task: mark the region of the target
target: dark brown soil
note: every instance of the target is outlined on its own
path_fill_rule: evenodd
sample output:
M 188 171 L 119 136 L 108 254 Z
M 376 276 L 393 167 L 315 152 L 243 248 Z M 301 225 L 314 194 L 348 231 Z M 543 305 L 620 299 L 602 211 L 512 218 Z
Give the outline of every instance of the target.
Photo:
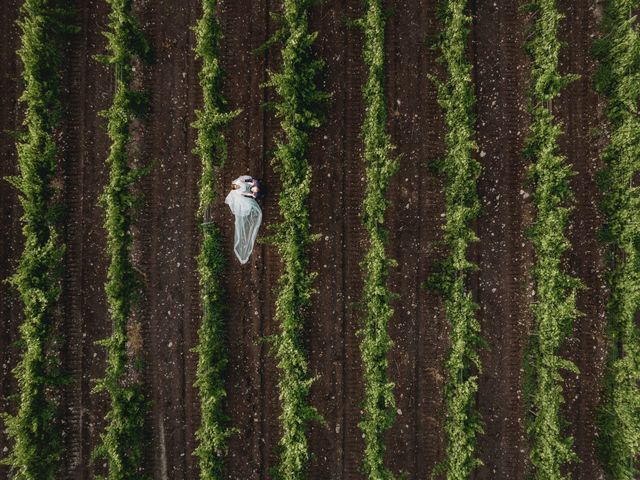
M 148 419 L 147 473 L 154 479 L 197 479 L 194 433 L 199 423 L 199 405 L 194 383 L 199 306 L 195 259 L 199 246 L 199 227 L 195 219 L 199 159 L 193 155 L 194 133 L 190 126 L 200 102 L 192 27 L 200 14 L 199 1 L 139 1 L 136 7 L 158 58 L 139 75 L 152 94 L 151 113 L 135 134 L 140 162 L 155 164 L 141 186 L 146 201 L 139 214 L 135 256 L 146 279 L 143 321 L 147 393 L 153 404 Z M 472 2 L 474 20 L 469 54 L 475 64 L 478 157 L 484 167 L 478 188 L 484 211 L 476 226 L 480 240 L 471 251 L 480 268 L 473 280 L 483 334 L 492 349 L 483 351 L 478 403 L 486 431 L 477 444 L 484 464 L 473 477 L 479 479 L 524 479 L 527 469 L 527 443 L 523 426 L 522 355 L 532 323 L 529 306 L 533 291 L 529 271 L 534 257 L 524 232 L 532 217 L 522 149 L 527 129 L 526 95 L 528 66 L 523 50 L 527 20 L 517 1 L 494 2 Z M 390 330 L 394 342 L 389 373 L 396 385 L 397 421 L 386 435 L 389 468 L 415 479 L 426 478 L 443 455 L 442 364 L 447 348 L 447 326 L 439 297 L 421 286 L 443 252 L 440 243 L 443 208 L 442 183 L 427 166 L 443 152 L 443 120 L 428 74 L 440 71 L 427 40 L 436 33 L 435 0 L 397 0 L 388 2 L 386 85 L 390 131 L 402 164 L 388 191 L 392 202 L 387 216 L 390 235 L 389 256 L 399 261 L 389 280 L 398 297 Z M 321 82 L 333 95 L 326 108 L 326 124 L 313 133 L 309 158 L 314 172 L 310 204 L 312 228 L 323 237 L 309 252 L 313 269 L 319 273 L 313 307 L 307 325 L 311 370 L 318 375 L 310 397 L 329 425 L 312 425 L 309 434 L 313 455 L 309 479 L 361 479 L 362 436 L 358 426 L 362 388 L 357 332 L 365 240 L 360 220 L 363 169 L 360 127 L 363 116 L 361 89 L 365 73 L 361 57 L 362 35 L 343 21 L 363 14 L 361 0 L 326 1 L 315 7 L 311 22 L 318 31 L 317 53 L 327 62 Z M 277 458 L 278 414 L 277 369 L 263 338 L 278 331 L 273 319 L 280 260 L 273 246 L 259 244 L 248 264 L 242 267 L 232 254 L 233 221 L 223 199 L 232 178 L 247 172 L 264 180 L 271 190 L 263 205 L 263 235 L 278 218 L 279 181 L 270 163 L 279 127 L 271 112 L 262 107 L 274 95 L 259 85 L 266 80 L 266 68 L 278 69 L 278 53 L 253 54 L 277 26 L 268 14 L 279 1 L 220 2 L 226 94 L 232 106 L 244 109 L 229 131 L 229 159 L 223 171 L 216 215 L 226 238 L 229 366 L 227 412 L 239 433 L 232 438 L 228 464 L 228 479 L 266 479 Z M 66 120 L 63 168 L 68 219 L 64 305 L 65 362 L 75 383 L 65 392 L 67 450 L 64 479 L 92 478 L 104 468 L 88 461 L 103 428 L 108 399 L 90 393 L 93 379 L 103 376 L 104 350 L 93 343 L 110 333 L 104 290 L 106 267 L 103 213 L 97 202 L 108 175 L 104 162 L 109 148 L 104 119 L 96 114 L 111 102 L 113 76 L 91 57 L 103 51 L 107 6 L 100 0 L 77 1 L 80 32 L 70 43 L 64 79 Z M 582 374 L 567 376 L 565 412 L 581 463 L 571 467 L 575 479 L 600 478 L 594 446 L 594 416 L 604 357 L 604 301 L 602 254 L 595 235 L 600 224 L 595 179 L 602 140 L 592 131 L 599 123 L 602 108 L 591 86 L 590 42 L 596 33 L 597 13 L 589 1 L 567 2 L 561 35 L 566 42 L 562 68 L 582 75 L 553 106 L 566 127 L 561 146 L 575 169 L 576 206 L 570 235 L 574 246 L 566 265 L 587 284 L 577 299 L 582 312 L 564 352 L 579 365 Z M 19 126 L 18 32 L 14 24 L 20 1 L 5 0 L 1 22 L 0 175 L 16 174 L 16 152 L 9 130 Z M 10 370 L 16 363 L 20 305 L 9 285 L 0 282 L 0 409 L 12 405 L 5 397 L 16 389 Z M 0 181 L 1 228 L 0 280 L 10 276 L 21 250 L 20 209 L 14 189 Z M 0 454 L 8 445 L 0 432 Z
M 16 383 L 11 371 L 17 360 L 17 350 L 11 347 L 18 338 L 18 332 L 20 304 L 16 293 L 5 280 L 12 272 L 22 247 L 22 238 L 19 221 L 21 213 L 15 191 L 6 181 L 0 179 L 0 218 L 2 222 L 2 233 L 0 237 L 0 390 L 0 411 L 6 411 L 10 404 L 6 396 L 16 391 Z M 17 106 L 18 87 L 16 80 L 19 70 L 19 62 L 15 53 L 18 43 L 18 30 L 14 23 L 18 12 L 17 1 L 6 1 L 4 5 L 4 14 L 0 16 L 0 34 L 3 38 L 0 42 L 0 60 L 2 67 L 0 71 L 0 149 L 0 178 L 17 174 L 17 157 L 12 132 L 18 128 L 20 122 Z M 7 452 L 7 443 L 3 427 L 0 431 L 0 455 L 4 456 Z M 5 473 L 0 466 L 0 476 Z
M 523 420 L 524 407 L 522 388 L 522 355 L 531 322 L 529 306 L 532 290 L 528 273 L 532 260 L 532 250 L 524 235 L 524 229 L 532 217 L 527 195 L 530 191 L 524 183 L 525 161 L 522 156 L 523 140 L 527 132 L 526 98 L 527 65 L 522 46 L 525 38 L 526 18 L 518 9 L 518 2 L 478 2 L 477 15 L 474 25 L 475 68 L 478 109 L 477 120 L 479 155 L 484 169 L 478 186 L 483 208 L 483 215 L 478 222 L 478 299 L 483 336 L 492 347 L 482 354 L 483 373 L 480 378 L 478 405 L 485 424 L 485 436 L 479 442 L 483 467 L 479 469 L 477 478 L 489 479 L 494 478 L 519 479 L 524 477 L 527 462 Z

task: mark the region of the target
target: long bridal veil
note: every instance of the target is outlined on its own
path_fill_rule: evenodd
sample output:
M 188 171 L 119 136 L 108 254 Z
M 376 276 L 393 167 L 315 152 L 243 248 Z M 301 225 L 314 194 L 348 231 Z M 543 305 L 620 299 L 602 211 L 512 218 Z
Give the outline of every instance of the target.
M 251 255 L 262 219 L 262 212 L 260 206 L 254 198 L 243 195 L 243 192 L 248 192 L 251 190 L 245 180 L 252 178 L 249 176 L 242 176 L 232 182 L 241 188 L 230 191 L 225 200 L 235 217 L 234 251 L 241 264 L 245 264 Z

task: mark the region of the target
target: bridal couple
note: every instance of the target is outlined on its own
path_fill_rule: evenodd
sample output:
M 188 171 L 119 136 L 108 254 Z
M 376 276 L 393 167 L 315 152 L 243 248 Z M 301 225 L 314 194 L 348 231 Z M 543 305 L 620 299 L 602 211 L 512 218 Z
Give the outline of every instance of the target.
M 230 208 L 235 217 L 234 251 L 241 264 L 245 264 L 248 260 L 252 252 L 257 234 L 262 220 L 262 211 L 256 200 L 264 195 L 263 189 L 259 181 L 251 176 L 247 175 L 242 175 L 232 182 L 233 188 L 226 197 L 225 202 Z

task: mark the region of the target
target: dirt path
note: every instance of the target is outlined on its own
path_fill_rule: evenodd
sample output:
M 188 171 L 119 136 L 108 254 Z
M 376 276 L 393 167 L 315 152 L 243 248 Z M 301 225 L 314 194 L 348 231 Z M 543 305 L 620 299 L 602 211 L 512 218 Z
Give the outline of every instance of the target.
M 189 350 L 194 347 L 199 319 L 196 308 L 198 300 L 197 279 L 195 275 L 195 259 L 198 249 L 198 237 L 194 216 L 197 200 L 197 178 L 199 171 L 197 160 L 189 151 L 194 147 L 190 124 L 193 120 L 193 95 L 197 94 L 197 79 L 193 65 L 194 35 L 186 28 L 194 23 L 196 13 L 190 3 L 150 2 L 139 6 L 144 29 L 155 53 L 154 64 L 144 68 L 144 83 L 151 93 L 151 111 L 142 131 L 142 163 L 153 163 L 153 171 L 142 181 L 145 200 L 141 230 L 140 256 L 147 276 L 145 297 L 148 303 L 144 318 L 146 349 L 147 380 L 149 397 L 153 402 L 150 426 L 154 446 L 153 455 L 147 458 L 153 478 L 170 479 L 179 475 L 194 476 L 194 459 L 187 448 L 193 448 L 193 437 L 197 423 L 192 420 L 197 411 L 194 389 L 195 356 Z
M 527 123 L 525 94 L 527 67 L 522 46 L 526 25 L 524 16 L 518 12 L 518 2 L 477 2 L 473 27 L 473 43 L 477 104 L 477 143 L 480 151 L 479 156 L 483 169 L 478 188 L 483 210 L 478 222 L 477 262 L 480 270 L 477 285 L 477 299 L 481 306 L 478 312 L 482 327 L 482 334 L 492 349 L 482 351 L 483 372 L 480 378 L 478 406 L 485 425 L 485 434 L 479 438 L 480 455 L 485 465 L 477 472 L 477 478 L 490 479 L 495 478 L 514 479 L 523 478 L 527 458 L 523 427 L 522 356 L 531 319 L 528 303 L 531 298 L 528 271 L 532 261 L 531 246 L 522 234 L 532 215 L 526 201 L 531 190 L 524 185 L 525 161 L 522 156 L 523 140 L 527 132 Z
M 358 279 L 358 262 L 361 250 L 357 247 L 362 237 L 357 208 L 358 203 L 358 189 L 346 186 L 356 184 L 362 173 L 356 152 L 360 147 L 357 130 L 362 114 L 359 91 L 355 87 L 362 77 L 363 70 L 358 53 L 360 39 L 357 31 L 345 28 L 344 18 L 357 16 L 360 6 L 357 2 L 343 1 L 333 5 L 321 4 L 311 26 L 331 33 L 318 41 L 317 54 L 327 62 L 322 77 L 324 90 L 333 92 L 333 97 L 326 105 L 326 124 L 313 135 L 310 155 L 313 171 L 313 181 L 311 219 L 313 230 L 323 237 L 312 247 L 312 268 L 319 273 L 316 283 L 317 299 L 310 314 L 309 331 L 311 368 L 319 377 L 313 388 L 310 401 L 318 406 L 329 426 L 313 425 L 310 437 L 315 458 L 310 473 L 310 478 L 345 479 L 355 478 L 350 455 L 361 448 L 360 437 L 355 430 L 355 420 L 359 412 L 358 403 L 360 388 L 358 350 L 355 333 L 357 319 L 354 304 Z M 318 322 L 318 318 L 332 319 L 327 322 Z
M 444 203 L 441 180 L 427 167 L 443 153 L 443 131 L 442 112 L 436 101 L 436 91 L 427 74 L 432 72 L 437 54 L 426 42 L 433 37 L 439 27 L 435 19 L 435 3 L 415 0 L 390 3 L 393 14 L 389 19 L 386 37 L 387 68 L 386 73 L 387 108 L 391 135 L 400 157 L 400 169 L 392 180 L 389 196 L 392 203 L 386 215 L 390 232 L 388 254 L 398 262 L 398 267 L 393 270 L 390 280 L 392 291 L 400 295 L 394 303 L 395 315 L 390 327 L 390 334 L 395 344 L 391 352 L 390 377 L 396 384 L 395 394 L 398 409 L 395 424 L 388 434 L 387 460 L 391 469 L 397 472 L 406 471 L 413 478 L 426 478 L 443 454 L 443 435 L 441 422 L 437 420 L 442 413 L 442 365 L 447 347 L 445 322 L 439 295 L 424 288 L 423 284 L 442 255 L 442 248 L 439 243 L 443 221 Z
M 273 189 L 274 176 L 266 160 L 268 146 L 265 132 L 269 125 L 268 116 L 260 106 L 266 101 L 267 92 L 258 86 L 266 80 L 265 70 L 269 57 L 254 54 L 253 50 L 263 43 L 271 32 L 267 12 L 269 8 L 268 2 L 251 1 L 242 5 L 235 2 L 226 2 L 221 13 L 223 32 L 229 32 L 223 41 L 223 64 L 227 77 L 225 93 L 232 108 L 244 108 L 229 130 L 229 156 L 223 173 L 219 197 L 220 208 L 216 219 L 225 236 L 228 271 L 225 287 L 228 294 L 228 335 L 230 359 L 227 384 L 231 422 L 240 432 L 230 440 L 229 473 L 240 478 L 255 479 L 265 478 L 275 440 L 271 426 L 275 424 L 277 397 L 273 373 L 274 366 L 267 356 L 267 348 L 260 338 L 271 333 L 272 292 L 277 273 L 272 270 L 277 265 L 269 247 L 257 245 L 251 258 L 245 266 L 240 265 L 233 252 L 233 218 L 227 206 L 222 203 L 234 178 L 242 174 L 258 175 Z M 263 210 L 263 223 L 260 234 L 265 234 L 265 225 L 273 221 L 277 209 L 271 201 Z
M 134 146 L 142 163 L 154 162 L 153 172 L 140 183 L 146 200 L 138 216 L 136 256 L 146 280 L 143 323 L 146 362 L 144 379 L 152 405 L 148 420 L 147 473 L 157 479 L 194 479 L 197 475 L 194 434 L 199 424 L 199 404 L 193 384 L 197 357 L 189 350 L 196 344 L 200 320 L 195 260 L 199 247 L 199 228 L 194 217 L 200 162 L 191 152 L 195 135 L 190 126 L 201 100 L 191 27 L 200 15 L 199 1 L 173 2 L 137 2 L 144 28 L 156 52 L 156 62 L 139 73 L 152 95 L 150 117 L 136 131 Z M 447 347 L 447 327 L 439 296 L 421 287 L 443 250 L 439 243 L 443 209 L 441 182 L 426 166 L 443 152 L 443 121 L 428 74 L 436 70 L 435 55 L 425 41 L 436 32 L 435 0 L 390 0 L 386 47 L 389 131 L 401 157 L 401 169 L 391 183 L 387 220 L 390 234 L 389 256 L 399 261 L 390 278 L 391 289 L 399 294 L 390 331 L 394 343 L 389 374 L 396 384 L 397 422 L 387 434 L 387 463 L 395 472 L 407 471 L 409 478 L 426 478 L 443 455 L 442 366 Z M 527 63 L 522 48 L 526 21 L 517 1 L 475 3 L 470 57 L 475 65 L 477 104 L 477 139 L 483 171 L 478 187 L 484 210 L 476 225 L 480 241 L 472 250 L 480 269 L 472 284 L 481 305 L 479 312 L 483 334 L 493 348 L 483 352 L 478 401 L 486 432 L 479 440 L 479 454 L 485 464 L 474 477 L 480 479 L 524 479 L 528 446 L 524 437 L 521 356 L 531 324 L 529 271 L 532 260 L 531 248 L 523 233 L 531 218 L 521 147 L 528 123 L 525 105 Z M 311 372 L 318 375 L 310 397 L 329 425 L 311 425 L 309 478 L 360 480 L 363 443 L 359 427 L 362 384 L 358 337 L 364 237 L 360 217 L 363 169 L 360 127 L 363 116 L 361 86 L 364 79 L 360 32 L 346 27 L 344 19 L 362 15 L 361 0 L 330 0 L 315 6 L 311 26 L 320 31 L 316 51 L 326 62 L 322 85 L 334 94 L 326 108 L 326 123 L 312 135 L 309 159 L 313 169 L 313 188 L 309 202 L 312 229 L 323 237 L 310 250 L 312 269 L 319 273 L 313 307 L 306 323 Z M 270 166 L 278 122 L 262 105 L 274 95 L 260 86 L 266 79 L 265 68 L 279 69 L 276 49 L 263 56 L 252 53 L 277 28 L 269 14 L 280 2 L 254 0 L 243 2 L 221 1 L 225 90 L 231 106 L 244 108 L 229 130 L 229 159 L 223 170 L 216 219 L 222 228 L 228 260 L 225 284 L 228 294 L 228 414 L 239 433 L 231 439 L 227 479 L 266 480 L 277 458 L 278 414 L 277 369 L 263 337 L 278 332 L 273 317 L 280 260 L 273 246 L 258 244 L 249 262 L 242 267 L 233 256 L 233 221 L 223 200 L 234 177 L 247 173 L 261 177 L 271 190 L 264 204 L 262 235 L 278 218 L 279 179 Z M 92 380 L 104 374 L 104 349 L 92 343 L 110 334 L 104 291 L 106 268 L 103 211 L 96 203 L 107 177 L 104 163 L 109 143 L 99 111 L 109 105 L 113 87 L 112 75 L 90 56 L 103 51 L 107 4 L 97 0 L 77 1 L 81 33 L 72 40 L 66 76 L 65 195 L 69 210 L 64 307 L 68 348 L 64 354 L 75 382 L 65 393 L 68 421 L 65 479 L 93 478 L 102 468 L 87 461 L 104 425 L 107 398 L 91 394 Z M 594 453 L 594 415 L 604 347 L 601 255 L 595 237 L 600 220 L 595 207 L 599 141 L 588 135 L 598 120 L 598 102 L 587 79 L 593 67 L 588 51 L 597 18 L 588 1 L 581 0 L 568 9 L 561 33 L 572 48 L 565 51 L 562 68 L 585 76 L 567 89 L 555 106 L 566 127 L 561 146 L 579 173 L 574 179 L 576 206 L 571 237 L 576 249 L 566 263 L 591 287 L 577 299 L 585 315 L 576 323 L 574 340 L 567 342 L 566 353 L 577 362 L 583 374 L 566 378 L 567 416 L 582 463 L 573 467 L 574 479 L 591 479 L 598 469 Z M 8 0 L 1 26 L 2 96 L 0 100 L 0 175 L 15 173 L 15 146 L 3 130 L 15 128 L 18 62 L 15 56 L 17 2 Z M 16 362 L 15 350 L 6 347 L 16 339 L 20 305 L 6 285 L 0 283 L 0 386 L 5 409 L 5 394 L 16 389 L 10 370 Z M 7 278 L 20 252 L 19 215 L 15 193 L 5 182 L 0 182 L 3 237 L 0 247 L 0 276 Z M 0 433 L 0 453 L 7 443 Z
M 101 1 L 77 2 L 77 22 L 82 31 L 72 38 L 69 48 L 69 60 L 66 73 L 67 87 L 63 100 L 67 113 L 68 126 L 65 139 L 65 191 L 69 219 L 66 239 L 69 245 L 65 259 L 66 268 L 64 306 L 68 342 L 65 359 L 73 381 L 65 393 L 69 418 L 67 438 L 68 454 L 65 459 L 65 478 L 77 480 L 95 476 L 94 465 L 87 461 L 98 440 L 103 427 L 107 405 L 105 397 L 90 394 L 94 379 L 104 376 L 105 354 L 103 347 L 96 346 L 94 342 L 109 335 L 110 329 L 107 315 L 104 288 L 107 264 L 105 253 L 106 236 L 102 227 L 104 211 L 98 205 L 98 199 L 107 177 L 107 171 L 104 163 L 109 143 L 104 128 L 104 119 L 96 114 L 109 105 L 113 86 L 110 76 L 103 66 L 96 63 L 90 56 L 104 48 L 105 41 L 99 31 L 105 23 L 106 7 Z
M 66 109 L 64 180 L 65 190 L 65 199 L 68 215 L 68 219 L 65 238 L 66 243 L 64 289 L 67 293 L 64 298 L 64 322 L 66 338 L 66 348 L 64 354 L 64 360 L 68 367 L 72 383 L 65 391 L 65 407 L 68 413 L 68 425 L 66 443 L 65 465 L 68 478 L 79 479 L 83 478 L 82 466 L 83 462 L 82 444 L 84 427 L 82 420 L 84 418 L 82 393 L 83 363 L 83 324 L 82 305 L 84 296 L 82 263 L 84 247 L 83 242 L 84 210 L 83 193 L 85 177 L 86 151 L 84 145 L 86 111 L 85 107 L 86 63 L 87 53 L 86 49 L 87 11 L 84 5 L 77 5 L 78 10 L 77 20 L 82 30 L 78 35 L 74 35 L 68 49 L 68 66 L 65 81 L 67 87 L 63 101 Z

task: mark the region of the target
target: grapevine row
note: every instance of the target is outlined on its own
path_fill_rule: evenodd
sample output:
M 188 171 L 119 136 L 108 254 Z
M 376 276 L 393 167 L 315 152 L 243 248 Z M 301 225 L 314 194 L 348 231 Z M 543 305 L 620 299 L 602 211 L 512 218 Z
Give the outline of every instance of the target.
M 312 47 L 318 32 L 309 32 L 309 12 L 314 0 L 284 0 L 281 17 L 282 26 L 266 44 L 281 43 L 282 66 L 280 72 L 270 72 L 265 86 L 272 87 L 279 97 L 274 106 L 283 134 L 276 142 L 273 164 L 280 177 L 282 187 L 278 200 L 282 221 L 273 227 L 272 240 L 276 245 L 283 264 L 283 271 L 279 280 L 276 304 L 276 316 L 280 332 L 272 339 L 279 372 L 278 384 L 281 413 L 279 418 L 282 433 L 279 441 L 280 461 L 274 472 L 277 479 L 294 480 L 305 478 L 305 470 L 310 456 L 306 431 L 309 420 L 323 420 L 316 409 L 306 402 L 314 378 L 310 376 L 307 354 L 303 344 L 304 320 L 311 301 L 312 285 L 317 273 L 308 270 L 307 248 L 317 235 L 311 235 L 307 202 L 310 190 L 311 172 L 307 157 L 310 130 L 320 126 L 322 119 L 317 108 L 328 96 L 316 86 L 316 77 L 324 62 L 313 58 Z
M 198 132 L 194 153 L 200 157 L 202 168 L 200 183 L 198 216 L 202 225 L 202 243 L 200 253 L 197 260 L 202 311 L 202 322 L 198 333 L 199 343 L 194 350 L 198 355 L 198 361 L 195 385 L 199 392 L 201 408 L 201 424 L 196 433 L 198 444 L 194 454 L 199 457 L 200 475 L 201 480 L 218 480 L 223 478 L 224 458 L 228 448 L 227 441 L 233 430 L 227 426 L 228 419 L 224 413 L 223 404 L 226 394 L 224 380 L 224 374 L 228 359 L 225 341 L 223 274 L 224 270 L 224 257 L 222 240 L 219 228 L 208 219 L 207 211 L 215 200 L 217 174 L 227 158 L 227 148 L 223 130 L 239 112 L 225 112 L 226 102 L 222 95 L 223 73 L 220 64 L 220 43 L 222 35 L 216 12 L 218 0 L 202 0 L 203 13 L 195 28 L 196 38 L 196 54 L 202 63 L 199 77 L 203 95 L 203 107 L 196 112 L 196 120 L 192 125 Z
M 93 393 L 107 392 L 110 402 L 110 409 L 106 415 L 107 425 L 93 454 L 93 458 L 105 458 L 108 471 L 106 478 L 110 480 L 137 480 L 147 478 L 142 471 L 145 412 L 149 407 L 143 391 L 142 376 L 142 349 L 141 326 L 135 314 L 142 283 L 140 276 L 130 257 L 134 239 L 132 234 L 133 212 L 140 199 L 133 187 L 148 168 L 132 166 L 128 151 L 132 119 L 142 116 L 147 105 L 146 93 L 132 87 L 135 62 L 150 60 L 150 48 L 132 12 L 132 0 L 108 0 L 110 8 L 108 29 L 105 33 L 108 53 L 96 58 L 113 69 L 115 76 L 115 90 L 111 106 L 101 113 L 107 120 L 107 132 L 112 143 L 107 160 L 109 167 L 109 179 L 100 200 L 106 212 L 107 251 L 110 261 L 107 274 L 106 291 L 113 331 L 110 337 L 97 343 L 107 348 L 107 365 L 104 378 L 97 381 Z
M 470 29 L 471 17 L 465 12 L 468 2 L 464 0 L 445 0 L 440 4 L 439 17 L 443 27 L 437 45 L 441 54 L 437 60 L 445 66 L 446 74 L 445 82 L 432 77 L 437 87 L 438 102 L 445 112 L 446 134 L 445 138 L 446 150 L 444 158 L 435 165 L 444 178 L 444 187 L 446 206 L 446 219 L 443 229 L 448 255 L 440 264 L 439 270 L 430 280 L 430 284 L 443 295 L 446 316 L 450 324 L 450 348 L 445 364 L 447 378 L 444 390 L 446 414 L 444 429 L 447 441 L 446 457 L 436 470 L 444 473 L 447 479 L 468 479 L 476 467 L 483 463 L 476 456 L 476 439 L 482 428 L 476 405 L 479 372 L 481 368 L 478 349 L 481 343 L 479 322 L 476 317 L 477 306 L 467 285 L 469 272 L 478 268 L 467 256 L 470 244 L 479 240 L 471 225 L 481 210 L 477 190 L 477 182 L 482 166 L 473 156 L 473 151 L 478 149 L 474 140 L 475 116 L 474 112 L 475 102 L 471 63 L 466 59 L 465 52 Z
M 610 346 L 605 383 L 605 390 L 599 416 L 600 448 L 605 469 L 612 480 L 630 480 L 638 477 L 637 463 L 640 450 L 640 334 L 635 320 L 640 309 L 640 224 L 637 219 L 640 208 L 640 190 L 633 180 L 640 172 L 640 119 L 638 115 L 638 101 L 640 97 L 640 41 L 637 18 L 631 15 L 640 7 L 638 0 L 608 0 L 602 24 L 602 37 L 595 43 L 595 54 L 600 63 L 595 80 L 595 89 L 607 99 L 606 113 L 610 141 L 603 152 L 604 167 L 601 172 L 600 185 L 603 195 L 601 206 L 605 221 L 601 237 L 607 247 L 611 268 L 608 273 L 609 300 L 606 308 Z
M 60 172 L 58 134 L 61 126 L 60 77 L 63 57 L 62 42 L 65 34 L 76 30 L 69 25 L 69 11 L 46 0 L 26 0 L 21 7 L 19 23 L 21 46 L 17 53 L 23 65 L 22 78 L 25 87 L 19 100 L 25 105 L 24 131 L 20 132 L 17 143 L 19 175 L 10 179 L 18 191 L 23 212 L 22 221 L 24 248 L 15 273 L 11 278 L 11 282 L 18 292 L 23 305 L 24 320 L 20 327 L 21 357 L 13 372 L 17 378 L 19 406 L 16 415 L 3 414 L 8 436 L 14 441 L 11 452 L 1 461 L 10 467 L 13 477 L 18 480 L 49 480 L 57 477 L 63 452 L 61 421 L 60 388 L 64 380 L 60 363 L 60 338 L 56 326 L 56 313 L 62 288 L 62 267 L 64 248 L 61 238 Z
M 533 244 L 535 256 L 533 275 L 535 287 L 535 301 L 532 307 L 534 318 L 534 331 L 528 348 L 526 390 L 530 406 L 526 429 L 531 441 L 530 457 L 533 468 L 533 479 L 560 479 L 567 478 L 562 472 L 563 465 L 577 459 L 572 447 L 573 438 L 563 436 L 563 423 L 559 407 L 563 403 L 561 371 L 579 372 L 575 364 L 559 356 L 558 351 L 563 341 L 571 334 L 573 322 L 578 314 L 576 306 L 576 291 L 583 284 L 577 279 L 562 270 L 562 257 L 571 245 L 565 234 L 571 210 L 573 197 L 569 181 L 574 172 L 558 149 L 557 141 L 562 131 L 552 112 L 552 101 L 568 83 L 575 79 L 577 75 L 561 75 L 557 69 L 562 44 L 558 39 L 558 25 L 563 16 L 558 10 L 556 0 L 532 0 L 528 5 L 532 18 L 530 39 L 525 45 L 525 50 L 531 59 L 531 80 L 529 102 L 531 121 L 529 134 L 525 142 L 525 156 L 532 162 L 526 175 L 533 186 L 533 202 L 535 210 L 535 220 L 527 233 Z
M 389 269 L 396 262 L 386 257 L 385 248 L 388 234 L 384 226 L 384 215 L 389 202 L 385 197 L 391 176 L 398 170 L 398 161 L 390 155 L 393 148 L 389 135 L 385 131 L 387 119 L 384 88 L 384 34 L 386 19 L 381 0 L 366 0 L 365 5 L 365 16 L 357 21 L 364 34 L 363 58 L 369 74 L 363 88 L 365 114 L 361 134 L 364 143 L 365 183 L 362 211 L 362 218 L 368 237 L 368 249 L 361 264 L 365 275 L 362 302 L 365 310 L 361 329 L 357 332 L 361 338 L 360 349 L 363 367 L 364 389 L 363 417 L 359 424 L 365 443 L 363 466 L 364 474 L 370 479 L 391 479 L 393 475 L 384 465 L 384 431 L 391 427 L 395 419 L 396 407 L 393 391 L 394 385 L 388 378 L 388 354 L 392 344 L 388 331 L 388 324 L 393 315 L 391 304 L 393 297 L 387 286 Z

